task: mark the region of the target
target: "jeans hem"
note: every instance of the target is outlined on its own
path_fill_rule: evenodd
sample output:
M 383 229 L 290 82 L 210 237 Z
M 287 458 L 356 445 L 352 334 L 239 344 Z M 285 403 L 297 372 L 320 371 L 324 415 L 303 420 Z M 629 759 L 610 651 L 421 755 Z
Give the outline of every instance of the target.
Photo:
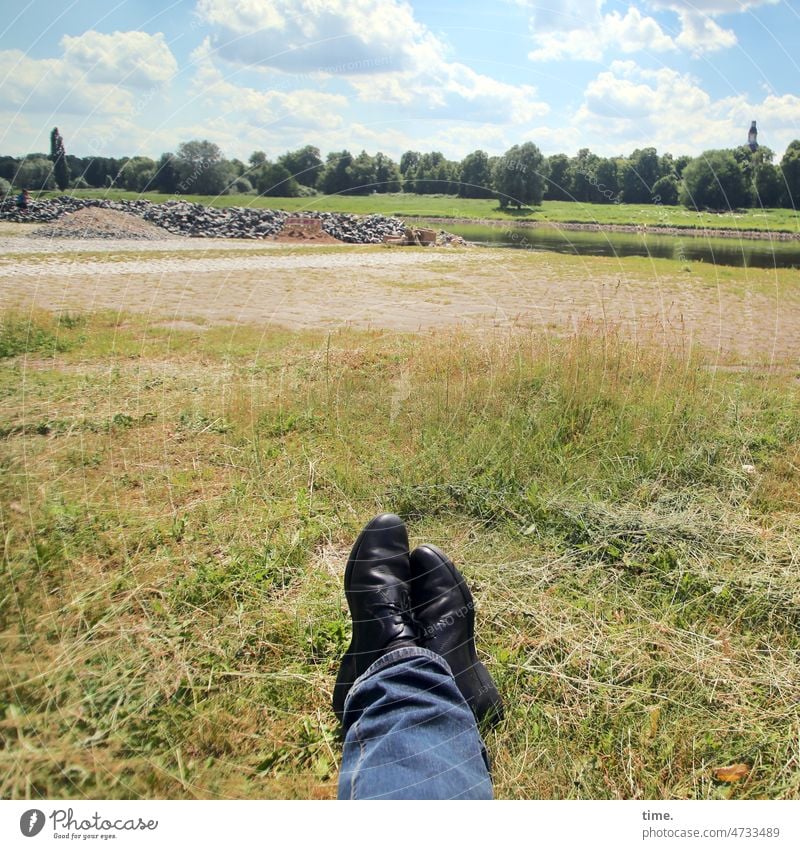
M 448 675 L 453 676 L 450 666 L 442 656 L 428 649 L 415 646 L 407 646 L 392 650 L 383 655 L 371 664 L 364 673 L 355 680 L 346 698 L 344 708 L 346 713 L 347 704 L 361 685 L 369 678 L 386 668 L 409 659 L 419 657 L 424 657 L 437 663 Z

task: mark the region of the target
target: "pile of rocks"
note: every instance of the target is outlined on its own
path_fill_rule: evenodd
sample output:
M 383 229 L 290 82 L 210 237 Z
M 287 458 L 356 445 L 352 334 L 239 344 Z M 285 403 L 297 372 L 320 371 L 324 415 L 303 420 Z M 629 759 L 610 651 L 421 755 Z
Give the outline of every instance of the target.
M 322 219 L 322 228 L 335 238 L 343 242 L 363 244 L 379 244 L 383 242 L 384 236 L 402 235 L 404 231 L 404 222 L 400 219 L 376 214 L 367 216 L 358 216 L 349 214 L 312 212 L 305 214 L 311 217 L 317 217 Z
M 287 216 L 284 211 L 236 207 L 218 208 L 182 201 L 171 201 L 161 204 L 155 204 L 148 201 L 140 200 L 132 202 L 140 206 L 135 212 L 145 219 L 175 234 L 200 238 L 223 238 L 262 239 L 273 236 L 280 231 Z
M 17 210 L 12 197 L 0 204 L 0 220 L 39 223 L 51 222 L 69 213 L 92 207 L 135 215 L 174 234 L 202 238 L 225 238 L 262 239 L 278 235 L 289 213 L 279 210 L 236 207 L 218 208 L 182 201 L 168 201 L 164 203 L 153 203 L 147 200 L 123 200 L 85 199 L 63 196 L 57 198 L 31 201 L 27 210 Z M 362 244 L 381 244 L 385 235 L 402 234 L 404 224 L 400 219 L 380 215 L 360 216 L 323 212 L 308 212 L 303 216 L 322 219 L 322 229 L 332 237 L 344 242 Z

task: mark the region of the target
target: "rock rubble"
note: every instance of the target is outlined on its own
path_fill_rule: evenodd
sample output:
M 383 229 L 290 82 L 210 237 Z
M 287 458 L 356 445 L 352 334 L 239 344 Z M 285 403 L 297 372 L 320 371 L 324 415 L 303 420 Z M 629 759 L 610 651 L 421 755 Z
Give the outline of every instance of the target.
M 27 210 L 17 210 L 13 198 L 6 199 L 0 206 L 0 220 L 19 222 L 44 223 L 52 222 L 67 214 L 90 208 L 111 210 L 137 216 L 174 234 L 199 238 L 265 239 L 279 234 L 289 213 L 281 210 L 238 207 L 215 208 L 185 201 L 168 201 L 164 203 L 153 203 L 148 200 L 123 200 L 85 199 L 68 196 L 61 196 L 56 198 L 31 201 Z M 405 223 L 400 219 L 378 215 L 361 216 L 326 212 L 304 212 L 303 216 L 322 219 L 322 230 L 342 242 L 361 244 L 380 244 L 384 236 L 401 234 Z

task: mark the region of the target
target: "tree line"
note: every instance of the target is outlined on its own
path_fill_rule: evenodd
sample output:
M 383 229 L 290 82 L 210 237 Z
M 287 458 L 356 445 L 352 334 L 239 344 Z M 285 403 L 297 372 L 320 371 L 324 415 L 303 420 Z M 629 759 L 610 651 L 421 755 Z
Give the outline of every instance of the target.
M 319 193 L 363 195 L 394 192 L 455 195 L 464 198 L 497 198 L 502 208 L 536 206 L 546 199 L 606 204 L 627 203 L 672 205 L 681 203 L 690 208 L 723 210 L 750 207 L 795 207 L 800 199 L 800 140 L 792 141 L 778 165 L 773 151 L 763 146 L 753 151 L 747 146 L 707 151 L 698 157 L 661 155 L 652 147 L 637 149 L 627 156 L 601 157 L 584 148 L 571 158 L 561 153 L 545 157 L 534 143 L 517 144 L 501 156 L 490 156 L 482 150 L 473 151 L 459 161 L 447 159 L 441 152 L 405 151 L 397 162 L 383 153 L 333 151 L 323 158 L 318 148 L 308 145 L 271 160 L 263 151 L 255 151 L 246 162 L 225 158 L 218 145 L 206 140 L 188 140 L 156 160 L 142 156 L 117 158 L 93 156 L 77 157 L 66 154 L 59 132 L 54 128 L 50 155 L 30 154 L 24 157 L 0 156 L 0 189 L 6 193 L 14 189 L 119 188 L 135 192 L 156 191 L 173 195 L 246 194 L 301 198 Z

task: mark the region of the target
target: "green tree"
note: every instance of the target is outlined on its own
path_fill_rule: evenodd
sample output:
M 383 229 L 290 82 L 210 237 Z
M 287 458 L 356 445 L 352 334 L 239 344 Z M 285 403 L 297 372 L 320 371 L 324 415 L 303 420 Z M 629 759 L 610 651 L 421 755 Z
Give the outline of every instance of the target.
M 744 145 L 734 150 L 734 155 L 742 170 L 751 195 L 750 205 L 762 208 L 774 207 L 778 205 L 781 197 L 782 182 L 779 169 L 773 164 L 775 153 L 766 146 L 760 146 L 753 152 L 748 145 Z
M 679 180 L 672 174 L 668 174 L 659 178 L 654 185 L 652 190 L 653 194 L 652 198 L 652 202 L 664 205 L 677 205 L 679 196 Z
M 750 198 L 749 189 L 742 170 L 732 150 L 708 150 L 688 164 L 683 173 L 683 181 L 680 193 L 680 200 L 687 207 L 697 209 L 729 210 L 746 206 Z
M 796 209 L 800 206 L 800 140 L 794 140 L 789 145 L 781 161 L 780 168 L 782 181 L 781 206 Z
M 71 179 L 70 186 L 75 187 L 76 180 L 82 178 L 85 180 L 86 169 L 91 161 L 91 157 L 83 158 L 67 154 L 66 159 Z
M 179 144 L 176 154 L 176 165 L 180 178 L 176 191 L 185 194 L 221 195 L 227 192 L 234 175 L 232 165 L 224 160 L 221 150 L 217 145 L 207 140 L 193 140 Z
M 492 176 L 488 154 L 482 150 L 477 150 L 470 153 L 461 161 L 459 169 L 460 175 L 458 186 L 458 196 L 466 198 L 488 198 L 494 195 L 492 188 Z
M 783 189 L 780 169 L 771 162 L 759 162 L 753 164 L 752 185 L 754 204 L 762 208 L 770 208 L 779 206 Z
M 673 173 L 679 180 L 681 179 L 685 169 L 692 160 L 694 158 L 685 154 L 673 159 Z
M 570 201 L 575 199 L 572 192 L 573 188 L 573 175 L 571 170 L 569 157 L 564 154 L 556 154 L 547 158 L 547 164 L 549 176 L 544 197 L 549 200 Z
M 300 193 L 299 185 L 290 172 L 283 165 L 266 160 L 250 172 L 249 178 L 259 195 L 279 197 L 297 197 Z
M 400 172 L 403 177 L 407 177 L 408 171 L 416 167 L 421 157 L 421 153 L 417 151 L 409 151 L 404 152 L 401 157 L 399 166 Z
M 350 193 L 363 195 L 373 193 L 376 189 L 376 166 L 373 158 L 366 151 L 362 150 L 360 154 L 354 159 L 350 167 L 350 176 L 351 186 Z
M 53 171 L 55 182 L 61 192 L 68 188 L 70 180 L 70 174 L 62 137 L 59 132 L 57 127 L 54 127 L 51 133 L 51 149 L 50 158 L 53 163 Z
M 782 190 L 780 171 L 778 167 L 770 163 L 765 163 L 756 169 L 753 184 L 755 205 L 762 208 L 774 208 L 780 205 Z
M 157 162 L 156 169 L 151 185 L 160 192 L 171 194 L 177 191 L 178 184 L 180 179 L 179 167 L 177 157 L 171 153 L 163 153 Z M 90 177 L 89 182 L 96 185 Z
M 597 197 L 592 183 L 596 181 L 596 171 L 601 159 L 587 148 L 579 149 L 577 156 L 570 160 L 571 189 L 574 199 L 581 202 L 590 202 Z
M 249 158 L 249 164 L 254 168 L 262 165 L 267 162 L 267 156 L 265 152 L 261 151 L 254 151 Z
M 319 148 L 307 144 L 302 148 L 285 154 L 278 158 L 278 163 L 288 170 L 299 184 L 312 188 L 317 186 L 323 166 Z
M 109 178 L 113 181 L 120 169 L 121 165 L 121 161 L 113 158 L 99 157 L 92 157 L 85 166 L 83 172 L 83 176 L 91 186 L 99 188 L 107 185 Z
M 142 192 L 146 190 L 155 176 L 157 168 L 157 163 L 148 157 L 138 156 L 126 161 L 120 170 L 116 183 L 128 191 Z
M 379 193 L 399 192 L 401 188 L 401 175 L 397 164 L 389 157 L 378 151 L 375 157 L 375 171 L 376 191 Z
M 626 161 L 622 171 L 621 179 L 622 199 L 624 203 L 652 203 L 653 187 L 661 175 L 659 158 L 655 148 L 650 147 L 643 149 L 636 149 Z
M 349 151 L 344 150 L 340 152 L 332 152 L 328 154 L 323 172 L 320 179 L 320 187 L 325 194 L 336 194 L 347 192 L 353 185 L 353 177 L 352 172 L 353 156 Z
M 234 181 L 231 188 L 233 194 L 248 194 L 253 192 L 253 186 L 250 180 L 244 176 L 239 176 Z
M 399 166 L 402 182 L 402 191 L 412 193 L 416 191 L 414 176 L 417 166 L 421 157 L 421 153 L 417 151 L 409 151 L 404 152 L 401 156 Z
M 543 197 L 546 173 L 546 163 L 538 147 L 529 141 L 521 145 L 515 145 L 506 152 L 495 165 L 493 176 L 501 207 L 505 208 L 510 205 L 516 205 L 518 209 L 523 206 L 540 205 Z
M 20 164 L 20 160 L 14 157 L 8 156 L 0 156 L 0 177 L 12 182 Z
M 621 193 L 619 183 L 618 165 L 617 160 L 609 158 L 601 158 L 596 165 L 595 174 L 595 180 L 592 186 L 594 191 L 590 197 L 591 202 L 604 204 L 619 203 L 621 199 Z
M 454 190 L 458 177 L 458 164 L 447 160 L 441 152 L 433 151 L 421 155 L 414 167 L 409 169 L 406 175 L 406 180 L 410 176 L 413 182 L 413 191 L 419 194 L 430 194 L 445 193 Z
M 13 182 L 15 187 L 19 189 L 26 188 L 33 191 L 50 190 L 56 187 L 53 171 L 53 166 L 51 161 L 43 155 L 25 157 L 21 162 L 14 176 Z

